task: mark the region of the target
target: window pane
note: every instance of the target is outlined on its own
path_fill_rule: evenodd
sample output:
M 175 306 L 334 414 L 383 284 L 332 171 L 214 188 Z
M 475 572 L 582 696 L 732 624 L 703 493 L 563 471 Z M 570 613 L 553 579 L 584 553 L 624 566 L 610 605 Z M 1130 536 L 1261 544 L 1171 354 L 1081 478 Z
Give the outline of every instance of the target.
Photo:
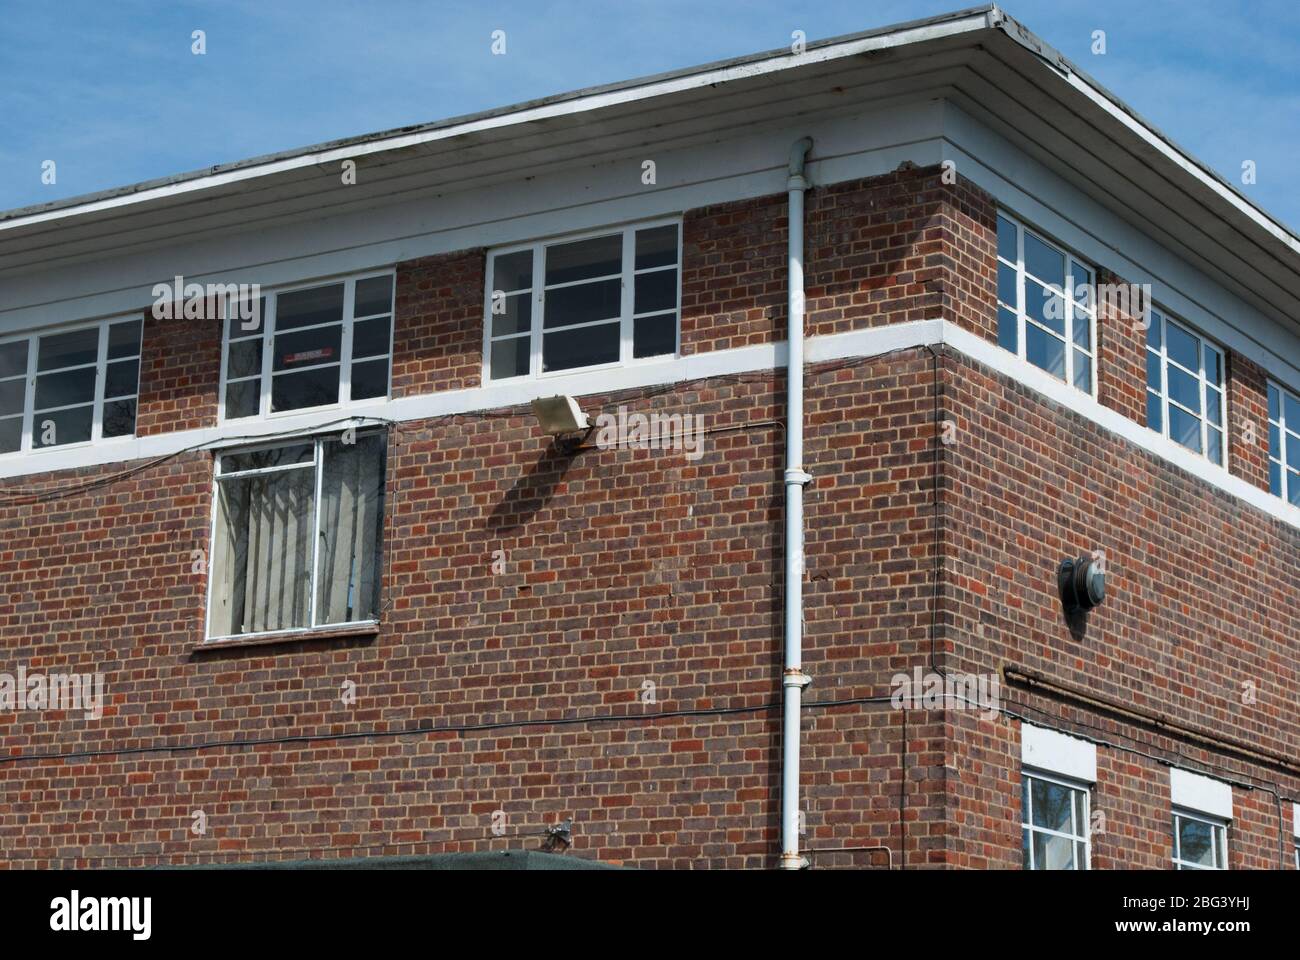
M 0 382 L 0 416 L 20 414 L 25 410 L 26 379 L 16 379 Z
M 1283 409 L 1288 430 L 1295 431 L 1300 430 L 1300 401 L 1289 393 L 1282 393 L 1283 405 Z
M 340 367 L 335 365 L 296 373 L 288 373 L 275 376 L 272 381 L 271 408 L 273 412 L 338 403 L 339 392 Z
M 107 364 L 104 397 L 111 398 L 136 395 L 138 389 L 139 363 L 138 359 L 134 359 Z
M 548 291 L 546 296 L 543 326 L 548 329 L 601 320 L 617 318 L 621 311 L 621 280 L 614 279 Z
M 615 362 L 619 359 L 620 347 L 620 323 L 608 324 L 546 334 L 543 339 L 543 370 L 548 371 Z
M 353 327 L 353 340 L 352 355 L 354 359 L 358 358 L 388 355 L 390 343 L 390 317 L 380 317 L 380 318 L 356 322 Z
M 499 301 L 501 313 L 494 313 L 491 317 L 490 335 L 494 337 L 515 333 L 529 332 L 531 325 L 532 293 L 526 292 L 506 296 Z
M 20 340 L 0 345 L 0 378 L 25 375 L 27 371 L 27 362 L 28 340 Z
M 998 298 L 1000 302 L 1013 309 L 1017 309 L 1017 273 L 1014 268 L 1006 264 L 999 262 L 998 267 Z
M 531 350 L 531 338 L 526 335 L 510 339 L 491 342 L 491 379 L 501 379 L 529 374 Z
M 635 269 L 643 269 L 677 263 L 678 232 L 676 223 L 660 227 L 638 230 L 636 236 Z
M 325 443 L 321 489 L 317 583 L 317 624 L 342 623 L 378 618 L 379 609 L 386 442 L 386 435 L 371 433 L 356 436 L 354 444 L 331 441 Z
M 33 446 L 42 447 L 90 441 L 93 418 L 93 406 L 84 406 L 64 410 L 36 414 L 33 426 Z
M 1150 428 L 1163 433 L 1162 408 L 1162 401 L 1160 396 L 1149 391 L 1147 394 L 1147 423 Z
M 41 337 L 38 355 L 38 370 L 50 370 L 73 366 L 96 363 L 98 358 L 98 345 L 99 331 L 97 327 L 63 334 Z
M 1065 346 L 1064 342 L 1032 324 L 1026 324 L 1026 357 L 1030 362 L 1061 379 L 1065 378 Z
M 1179 830 L 1179 854 L 1181 860 L 1203 866 L 1215 866 L 1213 829 L 1209 824 L 1179 817 L 1177 821 Z
M 1270 461 L 1270 490 L 1276 496 L 1282 497 L 1282 475 L 1280 465 L 1275 461 Z
M 1161 336 L 1162 326 L 1161 317 L 1156 313 L 1153 310 L 1150 315 L 1147 330 L 1147 343 L 1154 350 L 1159 351 L 1161 347 Z
M 1205 372 L 1206 378 L 1210 384 L 1217 386 L 1221 385 L 1221 358 L 1216 351 L 1206 348 L 1204 352 L 1205 368 Z
M 533 254 L 531 250 L 527 250 L 494 257 L 492 289 L 507 292 L 530 289 L 532 285 L 533 265 Z
M 1288 469 L 1286 473 L 1287 496 L 1290 503 L 1294 505 L 1300 506 L 1300 474 L 1292 470 Z
M 1014 263 L 1018 261 L 1017 240 L 1017 228 L 1012 222 L 999 215 L 997 219 L 997 231 L 998 255 Z
M 1032 868 L 1030 851 L 1031 847 L 1031 833 L 1027 828 L 1022 830 L 1022 868 L 1027 870 Z
M 1206 411 L 1209 422 L 1218 426 L 1222 426 L 1222 395 L 1216 390 L 1207 386 L 1206 393 Z
M 1279 429 L 1276 425 L 1270 424 L 1269 429 L 1269 452 L 1271 457 L 1280 460 L 1283 458 Z
M 1201 412 L 1201 399 L 1198 379 L 1173 366 L 1168 366 L 1166 371 L 1170 399 L 1198 414 Z
M 1085 392 L 1091 393 L 1092 387 L 1092 380 L 1091 357 L 1076 351 L 1073 358 L 1074 368 L 1074 385 L 1079 389 Z
M 261 297 L 254 304 L 247 301 L 232 301 L 227 308 L 227 339 L 231 341 L 244 338 L 261 336 L 264 331 L 262 320 L 266 315 L 266 297 Z
M 634 284 L 634 313 L 639 314 L 657 312 L 665 310 L 675 310 L 677 306 L 677 271 L 673 269 L 637 275 Z
M 320 287 L 280 294 L 276 303 L 275 330 L 283 330 L 332 322 L 342 322 L 344 286 L 341 282 Z
M 1087 351 L 1091 351 L 1091 317 L 1078 308 L 1074 306 L 1072 317 L 1072 333 L 1075 344 Z
M 112 324 L 109 329 L 108 359 L 113 360 L 122 358 L 135 357 L 140 354 L 141 332 L 142 322 L 138 320 Z
M 1058 784 L 1031 778 L 1031 796 L 1033 812 L 1033 825 L 1062 832 L 1071 832 L 1071 790 Z
M 341 324 L 294 333 L 277 334 L 274 339 L 273 372 L 337 362 L 340 358 L 342 329 Z M 335 402 L 335 398 L 325 402 Z
M 1069 870 L 1074 869 L 1073 843 L 1070 839 L 1037 832 L 1034 836 L 1034 844 L 1035 870 Z
M 1058 289 L 1065 290 L 1065 263 L 1063 255 L 1040 240 L 1031 233 L 1026 232 L 1024 238 L 1025 267 L 1028 272 L 1045 283 L 1055 285 Z
M 22 417 L 0 420 L 0 453 L 6 453 L 18 451 L 21 447 L 22 427 Z
M 262 368 L 262 358 L 263 340 L 259 338 L 231 343 L 228 348 L 227 375 L 228 380 L 260 375 Z
M 217 517 L 212 564 L 212 635 L 219 636 L 308 626 L 313 539 L 312 520 L 314 510 L 315 470 L 303 469 L 217 481 Z
M 220 473 L 225 474 L 241 471 L 299 465 L 304 466 L 314 463 L 314 449 L 311 443 L 290 445 L 222 455 Z
M 58 373 L 44 374 L 37 377 L 35 395 L 35 409 L 39 410 L 76 404 L 92 402 L 94 398 L 96 371 L 92 366 Z
M 1015 313 L 999 306 L 998 317 L 998 341 L 1000 345 L 1014 353 L 1018 353 L 1018 319 Z
M 1076 301 L 1085 307 L 1093 307 L 1093 291 L 1091 271 L 1076 261 L 1071 260 L 1071 278 L 1073 285 L 1073 296 Z
M 1170 322 L 1166 324 L 1167 352 L 1169 357 L 1190 370 L 1199 373 L 1199 341 L 1176 324 Z
M 353 364 L 351 376 L 351 399 L 356 400 L 387 396 L 388 390 L 388 357 L 379 359 Z
M 357 280 L 354 298 L 354 317 L 360 317 L 392 313 L 392 287 L 393 279 L 390 275 Z
M 1025 293 L 1025 314 L 1036 320 L 1063 337 L 1065 333 L 1065 302 L 1063 297 L 1052 292 L 1035 281 L 1026 278 Z
M 634 322 L 634 358 L 639 358 L 671 354 L 676 350 L 676 313 L 637 318 Z
M 1147 355 L 1147 385 L 1158 392 L 1163 390 L 1161 379 L 1161 356 L 1148 350 Z
M 102 436 L 107 437 L 128 436 L 134 433 L 136 416 L 137 400 L 133 397 L 128 399 L 112 400 L 106 401 L 104 405 L 102 427 Z
M 1286 434 L 1286 461 L 1287 465 L 1293 468 L 1300 468 L 1300 438 L 1293 434 L 1288 430 Z
M 261 380 L 249 380 L 240 382 L 227 384 L 225 418 L 232 419 L 254 416 L 259 412 Z
M 1201 452 L 1201 420 L 1176 407 L 1170 406 L 1169 413 L 1170 429 L 1169 434 L 1171 438 L 1180 444 L 1196 452 Z
M 546 284 L 550 285 L 610 275 L 620 274 L 622 267 L 622 233 L 614 233 L 606 236 L 551 246 L 546 249 Z
M 1222 464 L 1222 436 L 1220 432 L 1212 427 L 1207 430 L 1207 456 L 1213 463 Z
M 1277 388 L 1270 384 L 1267 389 L 1269 418 L 1277 421 L 1280 417 L 1280 410 L 1279 397 Z

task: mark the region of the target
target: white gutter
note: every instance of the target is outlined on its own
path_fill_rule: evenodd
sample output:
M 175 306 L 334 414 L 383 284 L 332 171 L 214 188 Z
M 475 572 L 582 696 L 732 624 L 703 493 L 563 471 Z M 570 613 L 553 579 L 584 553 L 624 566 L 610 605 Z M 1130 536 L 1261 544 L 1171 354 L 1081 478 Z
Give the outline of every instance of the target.
M 801 720 L 801 693 L 811 680 L 802 671 L 802 583 L 804 570 L 803 487 L 813 478 L 802 470 L 803 442 L 804 291 L 804 192 L 809 185 L 803 175 L 806 156 L 812 145 L 811 138 L 803 138 L 792 145 L 789 162 L 788 195 L 788 340 L 785 499 L 785 604 L 782 747 L 781 869 L 802 869 L 809 864 L 799 853 L 799 796 Z

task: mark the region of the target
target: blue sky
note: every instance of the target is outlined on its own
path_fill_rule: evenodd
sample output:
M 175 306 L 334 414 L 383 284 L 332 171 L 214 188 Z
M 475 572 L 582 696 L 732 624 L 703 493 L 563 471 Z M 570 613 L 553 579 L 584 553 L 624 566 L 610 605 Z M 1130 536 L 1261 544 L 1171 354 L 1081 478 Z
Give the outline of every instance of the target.
M 961 0 L 823 0 L 808 5 L 755 0 L 606 0 L 602 2 L 439 2 L 435 0 L 223 0 L 216 2 L 117 0 L 0 0 L 0 209 L 9 209 L 312 143 L 500 106 L 531 98 L 786 45 L 796 28 L 813 40 L 972 6 Z M 1300 5 L 1291 0 L 1251 3 L 1013 0 L 1003 6 L 1178 142 L 1237 184 L 1246 158 L 1256 162 L 1258 183 L 1241 189 L 1285 223 L 1300 229 Z M 507 31 L 507 55 L 492 56 L 489 37 L 496 28 Z M 51 158 L 57 162 L 57 184 L 41 184 L 41 164 Z M 191 31 L 206 31 L 207 55 L 191 55 Z M 1106 30 L 1107 54 L 1090 53 L 1092 30 Z

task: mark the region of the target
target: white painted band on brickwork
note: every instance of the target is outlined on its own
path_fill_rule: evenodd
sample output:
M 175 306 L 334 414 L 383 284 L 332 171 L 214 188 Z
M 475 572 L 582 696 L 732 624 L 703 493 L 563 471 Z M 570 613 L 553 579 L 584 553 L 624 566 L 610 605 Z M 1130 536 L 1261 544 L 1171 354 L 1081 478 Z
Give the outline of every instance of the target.
M 1207 814 L 1226 820 L 1233 819 L 1232 787 L 1227 783 L 1185 770 L 1170 767 L 1170 797 L 1173 806 L 1196 812 Z
M 1096 766 L 1096 747 L 1093 743 L 1048 729 L 1021 722 L 1021 757 L 1023 765 L 1085 783 L 1095 783 L 1097 779 Z
M 195 446 L 220 446 L 243 442 L 249 436 L 263 437 L 318 430 L 349 417 L 408 421 L 525 405 L 537 397 L 565 394 L 577 397 L 781 368 L 787 363 L 785 342 L 728 349 L 635 364 L 624 367 L 426 394 L 224 425 L 33 452 L 18 456 L 0 456 L 0 479 L 33 474 L 164 456 Z M 1266 514 L 1300 530 L 1300 509 L 1102 404 L 997 345 L 950 322 L 934 319 L 807 338 L 804 346 L 807 363 L 878 356 L 898 350 L 943 344 L 1024 386 Z

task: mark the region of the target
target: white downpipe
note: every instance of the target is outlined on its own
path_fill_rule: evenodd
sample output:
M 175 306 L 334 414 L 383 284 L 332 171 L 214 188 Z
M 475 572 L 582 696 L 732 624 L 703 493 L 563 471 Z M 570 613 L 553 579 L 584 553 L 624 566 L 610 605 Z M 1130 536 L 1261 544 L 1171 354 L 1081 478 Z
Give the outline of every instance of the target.
M 811 680 L 802 672 L 802 584 L 804 568 L 803 487 L 812 480 L 803 470 L 804 256 L 804 192 L 809 186 L 803 175 L 806 156 L 812 146 L 811 138 L 803 138 L 791 146 L 788 185 L 788 339 L 785 495 L 785 598 L 782 749 L 781 869 L 800 869 L 808 865 L 799 852 L 799 809 L 801 693 Z

